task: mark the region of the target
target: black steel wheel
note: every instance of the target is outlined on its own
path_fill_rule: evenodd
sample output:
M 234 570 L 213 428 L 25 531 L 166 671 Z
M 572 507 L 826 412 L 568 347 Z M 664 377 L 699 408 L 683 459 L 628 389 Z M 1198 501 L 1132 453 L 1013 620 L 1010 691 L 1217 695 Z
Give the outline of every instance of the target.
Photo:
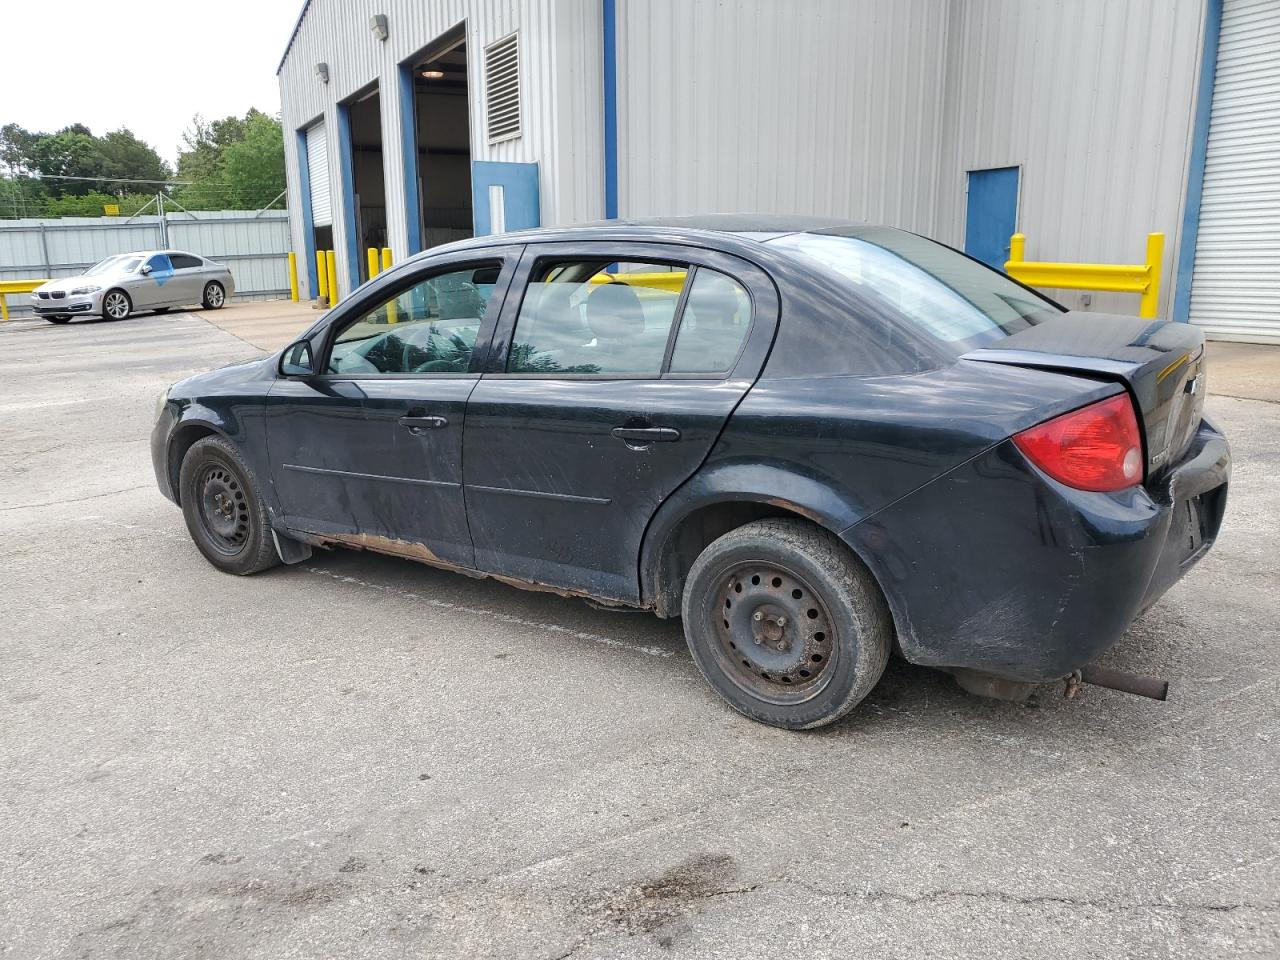
M 868 694 L 883 672 L 893 640 L 892 620 L 883 597 L 867 569 L 833 535 L 801 520 L 764 520 L 733 530 L 708 546 L 693 565 L 686 582 L 683 609 L 686 636 L 696 663 L 716 691 L 736 709 L 755 720 L 793 729 L 817 727 L 841 718 Z
M 189 532 L 198 548 L 212 564 L 227 572 L 243 575 L 257 572 L 279 563 L 271 534 L 267 510 L 253 484 L 249 470 L 233 445 L 222 437 L 206 437 L 193 444 L 183 459 L 179 481 L 180 500 Z

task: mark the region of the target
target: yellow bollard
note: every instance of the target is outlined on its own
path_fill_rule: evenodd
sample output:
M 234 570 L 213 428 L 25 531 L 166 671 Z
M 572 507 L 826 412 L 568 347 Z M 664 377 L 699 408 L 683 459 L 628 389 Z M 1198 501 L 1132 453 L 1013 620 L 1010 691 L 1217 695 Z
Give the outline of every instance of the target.
M 299 299 L 299 292 L 297 270 L 297 258 L 295 252 L 291 251 L 288 254 L 288 268 L 290 288 L 290 300 L 296 303 Z
M 398 322 L 398 304 L 396 299 L 393 299 L 387 303 L 387 322 L 393 324 Z M 382 270 L 385 271 L 391 268 L 393 264 L 392 253 L 391 248 L 385 246 L 381 251 Z
M 339 296 L 339 290 L 336 261 L 336 255 L 334 250 L 330 249 L 325 252 L 326 262 L 326 270 L 328 282 L 329 294 L 329 301 L 330 305 L 335 304 Z
M 1148 237 L 1145 263 L 1148 273 L 1147 284 L 1142 294 L 1138 314 L 1140 318 L 1155 318 L 1157 314 L 1162 269 L 1164 233 L 1150 233 Z
M 9 316 L 5 294 L 0 293 L 0 322 L 4 322 L 9 320 Z
M 379 271 L 379 255 L 378 248 L 367 248 L 368 279 L 371 280 L 376 277 Z
M 328 296 L 328 288 L 326 272 L 326 259 L 324 250 L 317 250 L 316 255 L 317 281 L 317 288 L 314 292 L 316 300 L 327 300 Z
M 1015 263 L 1020 262 L 1025 260 L 1025 236 L 1021 233 L 1016 233 L 1011 237 L 1010 246 L 1009 263 Z

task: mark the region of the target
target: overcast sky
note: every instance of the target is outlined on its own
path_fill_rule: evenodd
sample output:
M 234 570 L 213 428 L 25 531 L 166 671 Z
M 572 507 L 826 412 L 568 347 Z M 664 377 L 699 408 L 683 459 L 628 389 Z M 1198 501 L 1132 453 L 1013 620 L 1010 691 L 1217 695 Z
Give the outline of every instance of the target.
M 52 131 L 78 121 L 99 135 L 126 126 L 173 164 L 182 135 L 196 112 L 209 119 L 246 112 L 252 106 L 274 115 L 280 109 L 276 71 L 303 0 L 170 0 L 162 4 L 138 4 L 108 0 L 11 1 L 3 3 L 0 21 L 4 41 L 0 53 L 0 125 L 14 121 L 31 130 Z

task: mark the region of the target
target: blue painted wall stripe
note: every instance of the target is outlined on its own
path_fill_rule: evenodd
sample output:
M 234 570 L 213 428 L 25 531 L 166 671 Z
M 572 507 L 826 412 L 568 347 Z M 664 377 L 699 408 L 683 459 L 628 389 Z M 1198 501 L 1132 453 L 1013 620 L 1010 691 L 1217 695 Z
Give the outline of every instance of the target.
M 602 0 L 603 26 L 604 163 L 605 197 L 605 218 L 614 218 L 618 217 L 617 105 L 616 18 L 616 0 Z
M 315 261 L 315 241 L 308 156 L 306 142 L 305 128 L 296 131 L 301 199 L 302 222 L 304 243 L 305 267 L 308 280 L 308 290 L 311 298 L 318 296 L 318 280 Z
M 1189 322 L 1191 289 L 1198 233 L 1219 40 L 1224 0 L 1207 0 L 1204 38 L 1188 175 L 1186 196 L 1176 272 L 1173 319 L 1182 322 Z
M 357 234 L 358 225 L 356 211 L 354 181 L 354 158 L 352 142 L 350 108 L 348 104 L 338 104 L 338 127 L 342 190 L 342 205 L 348 267 L 349 285 L 344 289 L 340 287 L 340 294 L 347 295 L 360 284 L 360 239 Z
M 400 108 L 401 114 L 401 142 L 403 159 L 407 238 L 407 256 L 411 256 L 421 251 L 422 224 L 419 191 L 419 171 L 417 142 L 415 90 L 412 63 L 406 62 L 399 65 Z

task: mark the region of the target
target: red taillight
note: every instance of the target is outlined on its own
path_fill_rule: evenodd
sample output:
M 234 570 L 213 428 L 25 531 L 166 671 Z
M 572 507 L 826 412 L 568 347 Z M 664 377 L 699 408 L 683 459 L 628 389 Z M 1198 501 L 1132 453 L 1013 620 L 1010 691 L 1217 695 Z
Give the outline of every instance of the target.
M 1122 393 L 1058 417 L 1015 435 L 1012 440 L 1033 463 L 1056 480 L 1078 489 L 1105 492 L 1120 490 L 1141 483 L 1144 471 L 1140 432 L 1130 397 Z

